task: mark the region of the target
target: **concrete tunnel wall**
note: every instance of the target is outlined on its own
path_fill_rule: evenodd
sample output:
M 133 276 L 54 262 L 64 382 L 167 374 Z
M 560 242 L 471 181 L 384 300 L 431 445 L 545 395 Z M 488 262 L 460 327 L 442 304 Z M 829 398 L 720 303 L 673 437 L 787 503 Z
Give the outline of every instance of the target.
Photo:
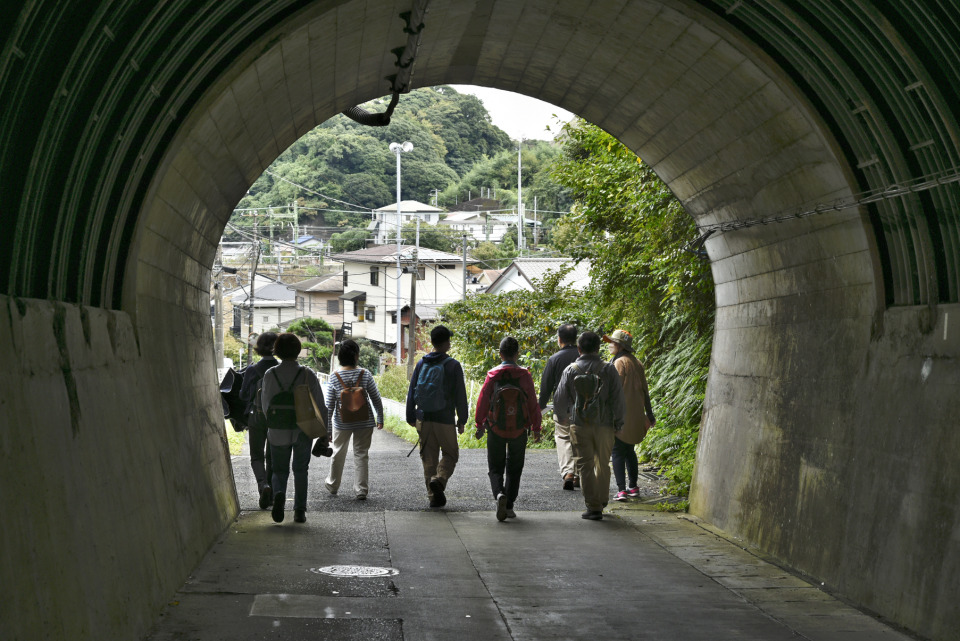
M 24 5 L 6 30 L 0 73 L 0 183 L 15 233 L 0 244 L 3 278 L 0 344 L 12 364 L 0 372 L 1 510 L 13 518 L 0 535 L 4 553 L 0 602 L 0 636 L 7 638 L 132 638 L 144 631 L 237 510 L 215 386 L 208 304 L 210 269 L 221 230 L 242 193 L 280 152 L 315 125 L 348 107 L 386 93 L 393 48 L 406 42 L 398 16 L 411 2 L 212 2 L 161 6 L 134 1 L 93 9 L 78 0 L 54 16 L 51 3 Z M 890 266 L 894 222 L 866 208 L 715 235 L 707 244 L 717 288 L 717 326 L 691 510 L 868 608 L 933 638 L 947 638 L 959 625 L 958 548 L 956 443 L 958 322 L 947 288 L 922 274 L 937 254 L 921 247 L 915 283 Z M 578 113 L 616 135 L 656 169 L 701 225 L 814 207 L 879 185 L 870 165 L 853 167 L 849 129 L 782 44 L 765 42 L 762 20 L 731 2 L 583 1 L 432 1 L 414 72 L 415 86 L 451 83 L 480 84 L 532 95 Z M 905 198 L 907 215 L 928 203 Z M 924 232 L 922 216 L 903 225 Z

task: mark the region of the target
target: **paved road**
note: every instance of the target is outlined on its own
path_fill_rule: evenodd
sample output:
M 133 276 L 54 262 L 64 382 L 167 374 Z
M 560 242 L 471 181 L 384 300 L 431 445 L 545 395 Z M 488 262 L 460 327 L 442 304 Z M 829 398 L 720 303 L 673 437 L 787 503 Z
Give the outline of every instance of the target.
M 348 453 L 338 496 L 331 496 L 322 485 L 330 468 L 330 458 L 311 457 L 309 478 L 308 518 L 315 512 L 390 510 L 400 511 L 429 510 L 418 447 L 408 458 L 412 445 L 385 431 L 375 431 L 370 453 L 369 470 L 370 490 L 367 501 L 356 501 L 353 489 L 353 452 Z M 519 511 L 572 511 L 585 509 L 579 491 L 571 492 L 562 490 L 555 450 L 527 450 L 520 494 L 515 509 Z M 488 510 L 493 509 L 493 498 L 487 475 L 486 450 L 461 450 L 458 465 L 447 489 L 448 503 L 444 511 L 453 512 Z M 244 455 L 233 457 L 235 479 L 242 510 L 258 510 L 256 486 L 245 449 Z M 658 483 L 641 478 L 641 493 L 651 499 L 659 496 Z M 292 476 L 288 488 L 288 506 L 292 506 Z M 611 481 L 611 491 L 616 489 Z
M 321 486 L 328 462 L 313 466 L 307 524 L 273 523 L 268 512 L 259 510 L 246 456 L 233 459 L 243 511 L 165 609 L 148 641 L 248 641 L 256 639 L 417 640 L 599 640 L 644 639 L 668 641 L 907 641 L 906 637 L 723 538 L 689 517 L 658 513 L 638 504 L 611 506 L 615 511 L 600 522 L 582 521 L 580 495 L 559 488 L 553 451 L 530 451 L 515 520 L 496 522 L 485 479 L 484 452 L 465 451 L 450 487 L 448 509 L 428 510 L 416 453 L 407 459 L 408 446 L 389 434 L 378 434 L 371 455 L 371 492 L 368 502 L 355 501 L 351 492 L 331 498 Z M 367 576 L 349 577 L 324 574 L 322 569 L 337 565 Z M 341 491 L 349 490 L 353 472 L 348 465 Z

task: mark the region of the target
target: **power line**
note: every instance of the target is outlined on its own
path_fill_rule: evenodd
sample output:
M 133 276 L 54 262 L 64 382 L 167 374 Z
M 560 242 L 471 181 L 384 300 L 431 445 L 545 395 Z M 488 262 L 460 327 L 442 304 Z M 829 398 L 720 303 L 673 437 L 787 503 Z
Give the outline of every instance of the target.
M 329 200 L 351 207 L 363 210 L 370 213 L 372 209 L 364 207 L 326 195 L 294 182 L 269 170 L 264 170 L 264 173 L 286 182 L 300 189 Z

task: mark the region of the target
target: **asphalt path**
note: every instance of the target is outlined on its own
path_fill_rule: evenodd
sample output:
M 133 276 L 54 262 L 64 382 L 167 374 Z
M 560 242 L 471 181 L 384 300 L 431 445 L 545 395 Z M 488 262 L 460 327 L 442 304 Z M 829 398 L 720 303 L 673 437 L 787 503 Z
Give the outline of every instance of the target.
M 330 469 L 330 458 L 311 457 L 308 479 L 308 498 L 307 517 L 316 512 L 343 512 L 387 510 L 394 511 L 412 511 L 429 510 L 418 446 L 408 457 L 413 445 L 386 431 L 375 431 L 369 454 L 369 493 L 366 501 L 357 501 L 354 489 L 353 451 L 348 452 L 338 494 L 334 497 L 324 487 L 323 483 Z M 583 511 L 585 507 L 580 492 L 563 490 L 555 450 L 528 449 L 515 511 Z M 447 505 L 442 509 L 451 512 L 494 510 L 494 498 L 488 482 L 486 449 L 461 449 L 456 469 L 446 489 Z M 248 511 L 259 510 L 257 488 L 249 462 L 249 452 L 246 445 L 241 455 L 232 457 L 234 474 L 241 510 Z M 658 497 L 661 483 L 641 476 L 639 485 L 643 499 L 653 500 Z M 288 511 L 292 509 L 292 474 L 288 484 L 287 499 Z M 611 477 L 611 498 L 617 490 Z
M 289 511 L 283 523 L 273 523 L 269 510 L 260 510 L 248 455 L 232 457 L 242 511 L 162 611 L 147 641 L 236 641 L 312 639 L 346 641 L 610 641 L 632 639 L 672 641 L 908 641 L 908 637 L 845 604 L 815 585 L 781 568 L 690 516 L 658 513 L 640 501 L 613 504 L 601 523 L 578 518 L 584 508 L 580 492 L 562 490 L 554 450 L 528 450 L 516 519 L 496 521 L 483 450 L 464 450 L 448 489 L 449 502 L 444 509 L 429 509 L 418 453 L 406 457 L 411 445 L 382 431 L 375 436 L 370 454 L 370 493 L 367 501 L 357 501 L 353 492 L 352 455 L 348 455 L 339 496 L 331 496 L 322 485 L 330 460 L 312 459 L 306 524 L 295 524 Z M 658 483 L 644 478 L 643 494 L 654 501 Z

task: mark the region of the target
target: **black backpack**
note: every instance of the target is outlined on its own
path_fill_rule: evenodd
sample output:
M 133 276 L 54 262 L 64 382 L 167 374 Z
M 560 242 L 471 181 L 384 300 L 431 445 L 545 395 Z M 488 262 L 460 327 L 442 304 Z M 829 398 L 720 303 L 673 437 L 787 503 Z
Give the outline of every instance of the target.
M 571 367 L 578 373 L 573 376 L 574 396 L 574 423 L 578 425 L 594 426 L 599 424 L 602 414 L 602 404 L 600 398 L 600 393 L 603 388 L 603 383 L 599 376 L 588 368 L 585 372 L 575 362 Z
M 274 395 L 269 404 L 269 408 L 266 412 L 266 424 L 269 429 L 299 429 L 297 422 L 293 389 L 304 368 L 301 366 L 291 383 L 286 389 L 281 387 L 281 391 Z M 273 372 L 278 385 L 279 381 L 276 372 Z M 272 369 L 266 373 L 271 373 Z
M 525 404 L 526 400 L 526 394 L 519 385 L 516 378 L 496 381 L 491 401 L 487 422 L 499 435 L 508 438 L 512 438 L 517 436 L 526 429 L 527 419 Z

